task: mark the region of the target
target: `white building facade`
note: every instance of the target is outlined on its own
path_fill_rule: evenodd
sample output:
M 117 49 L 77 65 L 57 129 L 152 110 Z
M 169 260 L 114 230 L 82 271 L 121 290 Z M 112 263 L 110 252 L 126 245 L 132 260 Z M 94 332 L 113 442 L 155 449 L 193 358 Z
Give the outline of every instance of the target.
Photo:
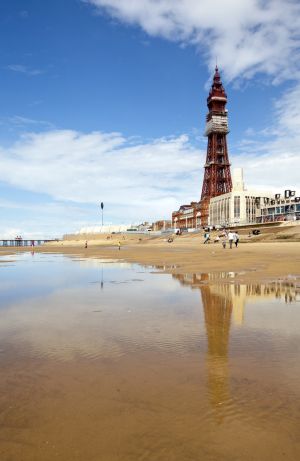
M 274 195 L 270 192 L 264 192 L 245 188 L 243 178 L 243 171 L 240 167 L 233 171 L 233 185 L 232 192 L 215 197 L 210 200 L 209 213 L 209 225 L 214 226 L 232 226 L 252 224 L 256 222 L 258 210 L 266 198 L 271 199 Z
M 290 190 L 285 190 L 283 194 L 278 193 L 273 196 L 272 199 L 264 199 L 263 204 L 259 208 L 257 214 L 257 222 L 260 223 L 274 222 L 287 221 L 300 221 L 300 196 L 296 196 L 296 191 Z
M 106 225 L 100 226 L 102 225 L 89 226 L 81 228 L 79 232 L 76 233 L 81 234 L 109 234 L 113 232 L 117 233 L 121 232 L 125 232 L 129 229 L 133 227 L 131 224 L 126 225 L 122 224 L 118 225 Z

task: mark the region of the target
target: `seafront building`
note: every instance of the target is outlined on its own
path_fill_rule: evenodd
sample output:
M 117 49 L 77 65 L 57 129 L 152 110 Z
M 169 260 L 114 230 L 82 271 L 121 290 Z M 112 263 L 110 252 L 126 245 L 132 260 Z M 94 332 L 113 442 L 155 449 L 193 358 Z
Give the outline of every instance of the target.
M 257 222 L 257 216 L 258 212 L 264 204 L 265 199 L 271 200 L 274 195 L 270 192 L 264 192 L 264 197 L 261 197 L 261 193 L 259 190 L 251 189 L 246 189 L 243 180 L 243 170 L 240 168 L 236 168 L 233 173 L 233 186 L 231 192 L 211 198 L 209 206 L 209 214 L 208 225 L 226 227 L 231 226 L 252 224 Z
M 173 228 L 178 229 L 194 229 L 201 228 L 201 219 L 200 202 L 191 202 L 190 204 L 182 205 L 180 206 L 179 210 L 172 212 L 172 224 Z
M 142 223 L 138 224 L 120 224 L 98 225 L 82 227 L 77 233 L 80 234 L 96 234 L 129 233 L 138 233 L 159 232 L 168 231 L 172 230 L 172 220 L 159 220 L 152 223 L 146 221 Z
M 296 196 L 296 191 L 289 190 L 285 190 L 283 194 L 276 194 L 270 199 L 264 198 L 263 202 L 259 208 L 257 212 L 257 223 L 263 223 L 283 221 L 293 221 L 300 220 L 300 196 Z
M 106 225 L 98 226 L 100 225 L 91 226 L 87 226 L 80 229 L 78 233 L 81 234 L 96 234 L 100 233 L 107 234 L 123 232 L 127 231 L 128 229 L 132 227 L 129 223 L 128 225 L 121 224 L 119 225 Z
M 295 221 L 300 219 L 300 197 L 295 196 L 297 191 L 285 190 L 284 194 L 262 191 L 250 188 L 245 188 L 243 177 L 243 171 L 240 167 L 233 170 L 233 187 L 230 193 L 215 197 L 210 200 L 208 225 L 213 226 L 229 227 L 263 223 L 289 221 Z
M 156 232 L 161 231 L 166 231 L 172 229 L 172 221 L 170 220 L 159 220 L 152 223 L 152 230 Z

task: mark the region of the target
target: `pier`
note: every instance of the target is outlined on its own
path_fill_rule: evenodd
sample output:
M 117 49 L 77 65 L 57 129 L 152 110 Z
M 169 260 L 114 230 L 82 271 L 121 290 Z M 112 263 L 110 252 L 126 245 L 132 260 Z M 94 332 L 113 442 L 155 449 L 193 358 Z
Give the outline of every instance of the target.
M 26 239 L 17 238 L 13 239 L 0 239 L 0 247 L 29 247 L 39 246 L 49 242 L 57 242 L 60 240 L 56 239 Z

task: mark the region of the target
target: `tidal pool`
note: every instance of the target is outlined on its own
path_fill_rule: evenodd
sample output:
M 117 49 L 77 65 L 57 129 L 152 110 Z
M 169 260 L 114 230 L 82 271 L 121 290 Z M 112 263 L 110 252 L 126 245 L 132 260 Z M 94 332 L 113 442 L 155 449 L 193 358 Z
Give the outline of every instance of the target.
M 164 274 L 157 268 L 128 264 L 121 261 L 73 258 L 56 255 L 27 253 L 0 258 L 0 428 L 0 461 L 7 461 L 182 461 L 251 461 L 300 460 L 300 300 L 298 279 L 265 284 L 236 282 L 234 274 L 196 274 L 176 275 Z

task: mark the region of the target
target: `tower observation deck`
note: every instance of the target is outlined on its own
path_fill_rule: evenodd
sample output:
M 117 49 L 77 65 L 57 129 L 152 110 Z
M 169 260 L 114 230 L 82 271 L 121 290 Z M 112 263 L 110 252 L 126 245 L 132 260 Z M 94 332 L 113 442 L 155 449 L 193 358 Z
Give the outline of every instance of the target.
M 200 210 L 201 212 L 201 225 L 208 225 L 209 203 L 211 198 L 220 195 L 231 192 L 232 188 L 232 184 L 226 137 L 229 132 L 228 125 L 228 112 L 226 108 L 227 100 L 227 96 L 223 87 L 218 67 L 216 66 L 212 85 L 207 99 L 208 113 L 206 117 L 206 123 L 205 134 L 208 138 L 206 161 L 204 167 L 204 176 L 202 189 Z

